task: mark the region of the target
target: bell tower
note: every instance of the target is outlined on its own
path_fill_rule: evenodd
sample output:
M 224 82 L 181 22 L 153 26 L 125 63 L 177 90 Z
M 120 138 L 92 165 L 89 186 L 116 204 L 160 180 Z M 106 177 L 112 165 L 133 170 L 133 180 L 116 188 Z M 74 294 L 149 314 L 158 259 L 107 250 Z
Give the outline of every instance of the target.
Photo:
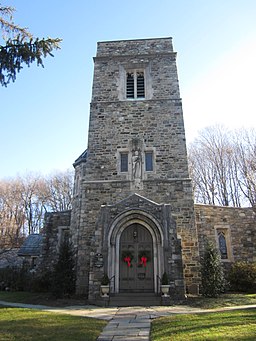
M 197 232 L 194 221 L 194 206 L 191 181 L 189 177 L 183 117 L 176 63 L 176 54 L 173 50 L 171 38 L 131 40 L 99 42 L 94 60 L 94 73 L 87 149 L 75 162 L 75 185 L 71 224 L 73 243 L 77 252 L 77 292 L 88 294 L 92 302 L 99 294 L 100 277 L 105 273 L 112 279 L 112 291 L 143 289 L 157 293 L 159 285 L 158 280 L 164 272 L 168 273 L 170 284 L 177 296 L 183 295 L 185 286 L 188 292 L 197 293 L 199 284 Z M 138 239 L 133 243 L 134 237 L 131 231 L 137 231 Z M 130 261 L 125 263 L 123 255 L 130 256 Z M 130 276 L 125 275 L 129 269 Z M 147 285 L 142 283 L 148 279 Z M 126 283 L 126 277 L 131 281 Z

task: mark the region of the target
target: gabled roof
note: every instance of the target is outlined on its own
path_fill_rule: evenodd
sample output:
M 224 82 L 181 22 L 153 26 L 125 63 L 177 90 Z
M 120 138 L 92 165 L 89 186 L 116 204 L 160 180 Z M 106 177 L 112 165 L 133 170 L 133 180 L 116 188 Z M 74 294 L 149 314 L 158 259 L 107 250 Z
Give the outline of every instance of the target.
M 124 205 L 126 202 L 126 206 L 129 207 L 133 207 L 135 203 L 138 207 L 145 203 L 150 206 L 161 206 L 161 204 L 159 204 L 143 196 L 136 193 L 133 193 L 129 195 L 129 196 L 113 205 L 109 205 L 111 206 Z
M 81 163 L 84 162 L 86 162 L 87 158 L 87 148 L 75 161 L 73 164 L 74 168 L 75 167 Z
M 42 244 L 43 238 L 41 234 L 30 234 L 26 239 L 21 247 L 18 252 L 18 256 L 40 256 L 42 247 Z

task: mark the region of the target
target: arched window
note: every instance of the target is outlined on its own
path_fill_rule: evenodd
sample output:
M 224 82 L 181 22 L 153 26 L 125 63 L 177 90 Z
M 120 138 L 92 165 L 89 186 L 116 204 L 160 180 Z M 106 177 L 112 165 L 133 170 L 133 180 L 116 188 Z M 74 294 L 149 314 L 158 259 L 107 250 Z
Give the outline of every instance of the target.
M 219 250 L 221 255 L 221 259 L 228 259 L 228 252 L 227 248 L 226 237 L 224 232 L 218 232 L 218 236 Z

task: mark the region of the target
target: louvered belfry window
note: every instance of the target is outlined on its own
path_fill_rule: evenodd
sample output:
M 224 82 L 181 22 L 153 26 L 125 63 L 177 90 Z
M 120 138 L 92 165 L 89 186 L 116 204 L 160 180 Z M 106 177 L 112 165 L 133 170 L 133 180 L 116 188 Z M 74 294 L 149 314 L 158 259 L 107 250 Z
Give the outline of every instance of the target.
M 134 83 L 134 73 L 132 72 L 127 72 L 126 87 L 126 97 L 129 98 L 134 98 L 134 92 L 135 88 Z
M 144 71 L 136 70 L 131 71 L 127 72 L 126 77 L 126 96 L 128 99 L 145 98 L 145 88 Z
M 136 72 L 137 84 L 137 98 L 143 98 L 145 97 L 145 93 L 144 78 L 144 72 L 142 71 L 138 71 Z

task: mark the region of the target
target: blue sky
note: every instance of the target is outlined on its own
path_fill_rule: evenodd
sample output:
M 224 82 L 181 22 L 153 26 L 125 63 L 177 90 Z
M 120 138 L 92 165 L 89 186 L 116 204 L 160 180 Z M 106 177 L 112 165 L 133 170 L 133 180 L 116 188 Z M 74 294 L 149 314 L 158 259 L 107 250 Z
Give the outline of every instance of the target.
M 26 27 L 37 37 L 59 37 L 63 39 L 60 50 L 54 53 L 55 57 L 45 59 L 43 68 L 33 65 L 29 68 L 25 67 L 18 75 L 16 82 L 0 89 L 0 179 L 30 172 L 39 172 L 45 175 L 56 170 L 67 170 L 86 147 L 93 69 L 93 57 L 96 53 L 96 41 L 164 37 L 173 37 L 174 50 L 178 52 L 177 61 L 186 132 L 188 142 L 192 141 L 200 129 L 213 124 L 223 124 L 232 129 L 244 126 L 256 128 L 256 103 L 255 99 L 256 79 L 256 0 L 140 0 L 121 1 L 117 0 L 79 0 L 69 1 L 1 0 L 2 5 L 11 5 L 17 9 L 13 20 L 21 26 Z

